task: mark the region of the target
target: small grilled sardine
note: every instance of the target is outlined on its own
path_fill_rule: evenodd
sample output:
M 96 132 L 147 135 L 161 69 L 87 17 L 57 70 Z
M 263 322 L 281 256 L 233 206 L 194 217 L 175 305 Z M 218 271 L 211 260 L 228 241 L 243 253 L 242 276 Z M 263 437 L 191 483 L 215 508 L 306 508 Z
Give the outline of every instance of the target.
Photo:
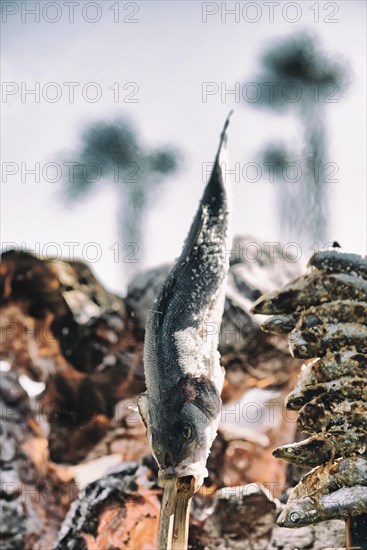
M 314 254 L 309 261 L 308 265 L 330 272 L 340 272 L 360 276 L 367 279 L 367 257 L 351 253 L 339 252 L 334 250 L 332 251 L 321 251 Z
M 267 332 L 278 334 L 288 334 L 297 326 L 298 330 L 302 330 L 326 323 L 350 322 L 352 320 L 356 323 L 367 324 L 367 303 L 350 300 L 337 300 L 339 301 L 328 302 L 315 306 L 311 307 L 300 313 L 277 315 L 271 316 L 261 324 L 261 329 Z
M 315 270 L 310 273 L 300 276 L 279 290 L 274 291 L 263 295 L 257 300 L 252 308 L 253 314 L 264 314 L 268 315 L 281 314 L 292 314 L 299 312 L 326 302 L 332 302 L 336 295 L 342 300 L 348 300 L 367 301 L 367 281 L 360 277 L 356 277 L 342 273 L 328 274 Z
M 346 347 L 356 353 L 367 354 L 367 326 L 356 323 L 338 323 L 336 324 L 329 324 L 317 325 L 304 330 L 296 328 L 289 334 L 289 347 L 293 356 L 297 358 L 303 358 L 322 357 L 329 351 L 339 351 Z
M 327 354 L 321 359 L 316 359 L 302 366 L 297 382 L 297 387 L 321 384 L 332 381 L 338 378 L 346 376 L 357 377 L 364 377 L 367 370 L 367 356 L 350 351 L 344 353 L 332 354 Z
M 294 528 L 312 524 L 332 519 L 346 519 L 350 516 L 365 514 L 367 510 L 367 491 L 365 486 L 357 485 L 352 487 L 344 487 L 331 493 L 317 495 L 290 502 L 281 513 L 276 523 L 281 527 Z
M 367 303 L 350 300 L 336 300 L 338 301 L 329 302 L 309 308 L 301 313 L 299 321 L 296 324 L 298 330 L 303 330 L 324 324 L 348 323 L 350 322 L 363 324 L 367 324 Z
M 347 455 L 358 454 L 366 456 L 367 452 L 367 434 L 364 435 L 353 429 L 351 429 L 346 432 L 337 432 L 319 433 L 305 440 L 295 443 L 282 446 L 272 451 L 275 457 L 300 466 L 316 466 L 324 463 L 331 459 Z
M 317 494 L 326 494 L 337 490 L 343 487 L 352 487 L 356 485 L 367 486 L 367 461 L 365 457 L 359 456 L 351 456 L 344 458 L 339 458 L 316 467 L 302 477 L 298 484 L 294 488 L 289 495 L 288 502 L 296 501 L 303 498 Z
M 286 400 L 286 407 L 290 410 L 299 410 L 307 403 L 317 396 L 327 393 L 332 392 L 335 394 L 342 394 L 344 399 L 352 398 L 361 394 L 360 390 L 364 387 L 365 391 L 367 387 L 367 379 L 358 377 L 352 377 L 346 376 L 321 384 L 311 385 L 305 386 L 301 384 L 296 386 L 294 390 L 287 395 Z M 357 393 L 355 390 L 357 387 Z
M 363 428 L 367 429 L 366 422 L 367 409 L 366 394 L 366 388 L 360 389 L 354 388 L 355 399 L 343 400 L 343 396 L 337 393 L 332 392 L 317 397 L 302 407 L 297 418 L 297 425 L 300 431 L 307 433 L 318 433 L 321 431 L 336 431 Z M 350 387 L 347 392 L 350 394 Z M 363 400 L 358 399 L 359 396 Z
M 330 302 L 335 298 L 336 294 L 340 300 L 348 300 L 346 299 L 365 302 L 367 301 L 367 280 L 366 280 L 359 276 L 350 275 L 343 273 L 334 273 L 325 276 L 325 285 L 329 290 L 331 297 Z

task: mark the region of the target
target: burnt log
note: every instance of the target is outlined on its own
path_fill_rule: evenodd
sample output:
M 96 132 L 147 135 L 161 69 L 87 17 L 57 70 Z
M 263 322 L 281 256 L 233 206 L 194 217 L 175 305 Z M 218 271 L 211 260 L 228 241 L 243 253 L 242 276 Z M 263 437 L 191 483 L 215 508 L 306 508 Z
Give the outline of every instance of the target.
M 51 547 L 55 540 L 61 523 L 78 492 L 71 470 L 52 464 L 48 457 L 47 440 L 43 437 L 41 428 L 32 408 L 27 394 L 20 385 L 14 372 L 2 373 L 1 377 L 0 396 L 1 418 L 1 448 L 0 465 L 1 487 L 0 495 L 1 523 L 0 541 L 2 550 L 41 550 Z
M 110 549 L 154 547 L 156 542 L 159 511 L 159 504 L 158 495 L 162 492 L 157 486 L 150 470 L 145 466 L 136 462 L 124 463 L 118 470 L 88 485 L 73 504 L 61 528 L 58 539 L 52 550 L 103 550 Z
M 0 269 L 2 294 L 0 301 L 2 314 L 1 329 L 0 357 L 12 364 L 12 369 L 19 375 L 24 374 L 33 380 L 46 382 L 46 388 L 38 400 L 50 426 L 49 445 L 51 458 L 56 462 L 67 463 L 78 463 L 106 433 L 114 415 L 114 406 L 122 399 L 135 396 L 145 388 L 142 364 L 142 341 L 136 338 L 133 323 L 129 318 L 122 298 L 107 292 L 94 276 L 89 267 L 82 263 L 38 258 L 29 253 L 10 251 L 3 254 Z

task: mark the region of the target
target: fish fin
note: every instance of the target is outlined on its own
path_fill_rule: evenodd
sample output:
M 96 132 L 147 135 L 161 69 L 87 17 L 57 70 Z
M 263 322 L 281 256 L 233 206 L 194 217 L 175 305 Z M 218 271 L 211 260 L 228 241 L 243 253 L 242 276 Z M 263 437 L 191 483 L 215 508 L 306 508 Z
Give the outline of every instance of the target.
M 146 429 L 148 426 L 149 402 L 147 393 L 144 392 L 138 396 L 137 401 L 138 408 Z
M 191 403 L 198 407 L 209 419 L 215 418 L 219 413 L 221 405 L 221 399 L 218 390 L 211 380 L 203 376 L 201 377 L 195 377 L 188 374 L 179 381 L 173 393 L 172 402 L 172 407 L 176 410 L 186 403 Z

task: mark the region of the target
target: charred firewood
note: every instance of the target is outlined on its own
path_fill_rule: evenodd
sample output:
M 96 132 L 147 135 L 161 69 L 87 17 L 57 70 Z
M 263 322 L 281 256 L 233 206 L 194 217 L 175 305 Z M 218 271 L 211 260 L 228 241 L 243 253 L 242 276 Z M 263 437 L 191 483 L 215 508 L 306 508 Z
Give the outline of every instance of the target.
M 0 500 L 1 514 L 1 548 L 5 550 L 38 550 L 51 547 L 55 540 L 60 525 L 71 503 L 77 497 L 77 490 L 71 471 L 65 468 L 55 466 L 48 460 L 47 441 L 43 436 L 27 395 L 18 382 L 14 373 L 2 373 L 0 390 L 1 428 L 0 444 L 1 448 L 0 464 L 1 484 Z
M 157 535 L 157 520 L 159 513 L 159 503 L 158 496 L 161 492 L 156 483 L 153 473 L 150 468 L 136 462 L 124 463 L 119 469 L 86 486 L 78 498 L 73 504 L 61 528 L 54 550 L 72 550 L 102 548 L 131 548 L 154 547 Z
M 2 255 L 1 269 L 2 293 L 0 301 L 2 317 L 0 353 L 2 358 L 12 363 L 12 368 L 18 375 L 25 374 L 33 380 L 46 382 L 46 389 L 38 399 L 50 426 L 49 445 L 52 459 L 58 462 L 71 463 L 79 462 L 106 433 L 114 416 L 115 405 L 122 399 L 135 396 L 145 388 L 142 364 L 142 342 L 136 334 L 133 321 L 128 316 L 122 299 L 106 291 L 94 276 L 89 268 L 83 263 L 37 258 L 30 253 L 11 251 Z

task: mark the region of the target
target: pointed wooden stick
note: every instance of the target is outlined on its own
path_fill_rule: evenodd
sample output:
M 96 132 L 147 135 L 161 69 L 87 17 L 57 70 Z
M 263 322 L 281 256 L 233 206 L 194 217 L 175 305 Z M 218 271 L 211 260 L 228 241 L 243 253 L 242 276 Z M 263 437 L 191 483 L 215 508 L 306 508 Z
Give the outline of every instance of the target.
M 172 542 L 172 550 L 185 550 L 188 546 L 189 522 L 190 509 L 192 497 L 194 493 L 195 479 L 191 476 L 186 476 L 188 477 L 178 479 L 178 488 L 176 496 L 176 500 L 174 514 L 174 518 Z
M 163 494 L 160 514 L 158 532 L 157 550 L 171 550 L 171 546 L 173 531 L 174 513 L 178 484 L 178 479 L 173 479 L 171 480 L 166 480 L 163 485 L 164 489 Z
M 194 493 L 195 481 L 195 477 L 188 476 L 183 478 L 168 480 L 164 480 L 164 489 L 161 508 L 158 531 L 158 550 L 186 550 L 188 545 L 189 519 L 191 500 Z

